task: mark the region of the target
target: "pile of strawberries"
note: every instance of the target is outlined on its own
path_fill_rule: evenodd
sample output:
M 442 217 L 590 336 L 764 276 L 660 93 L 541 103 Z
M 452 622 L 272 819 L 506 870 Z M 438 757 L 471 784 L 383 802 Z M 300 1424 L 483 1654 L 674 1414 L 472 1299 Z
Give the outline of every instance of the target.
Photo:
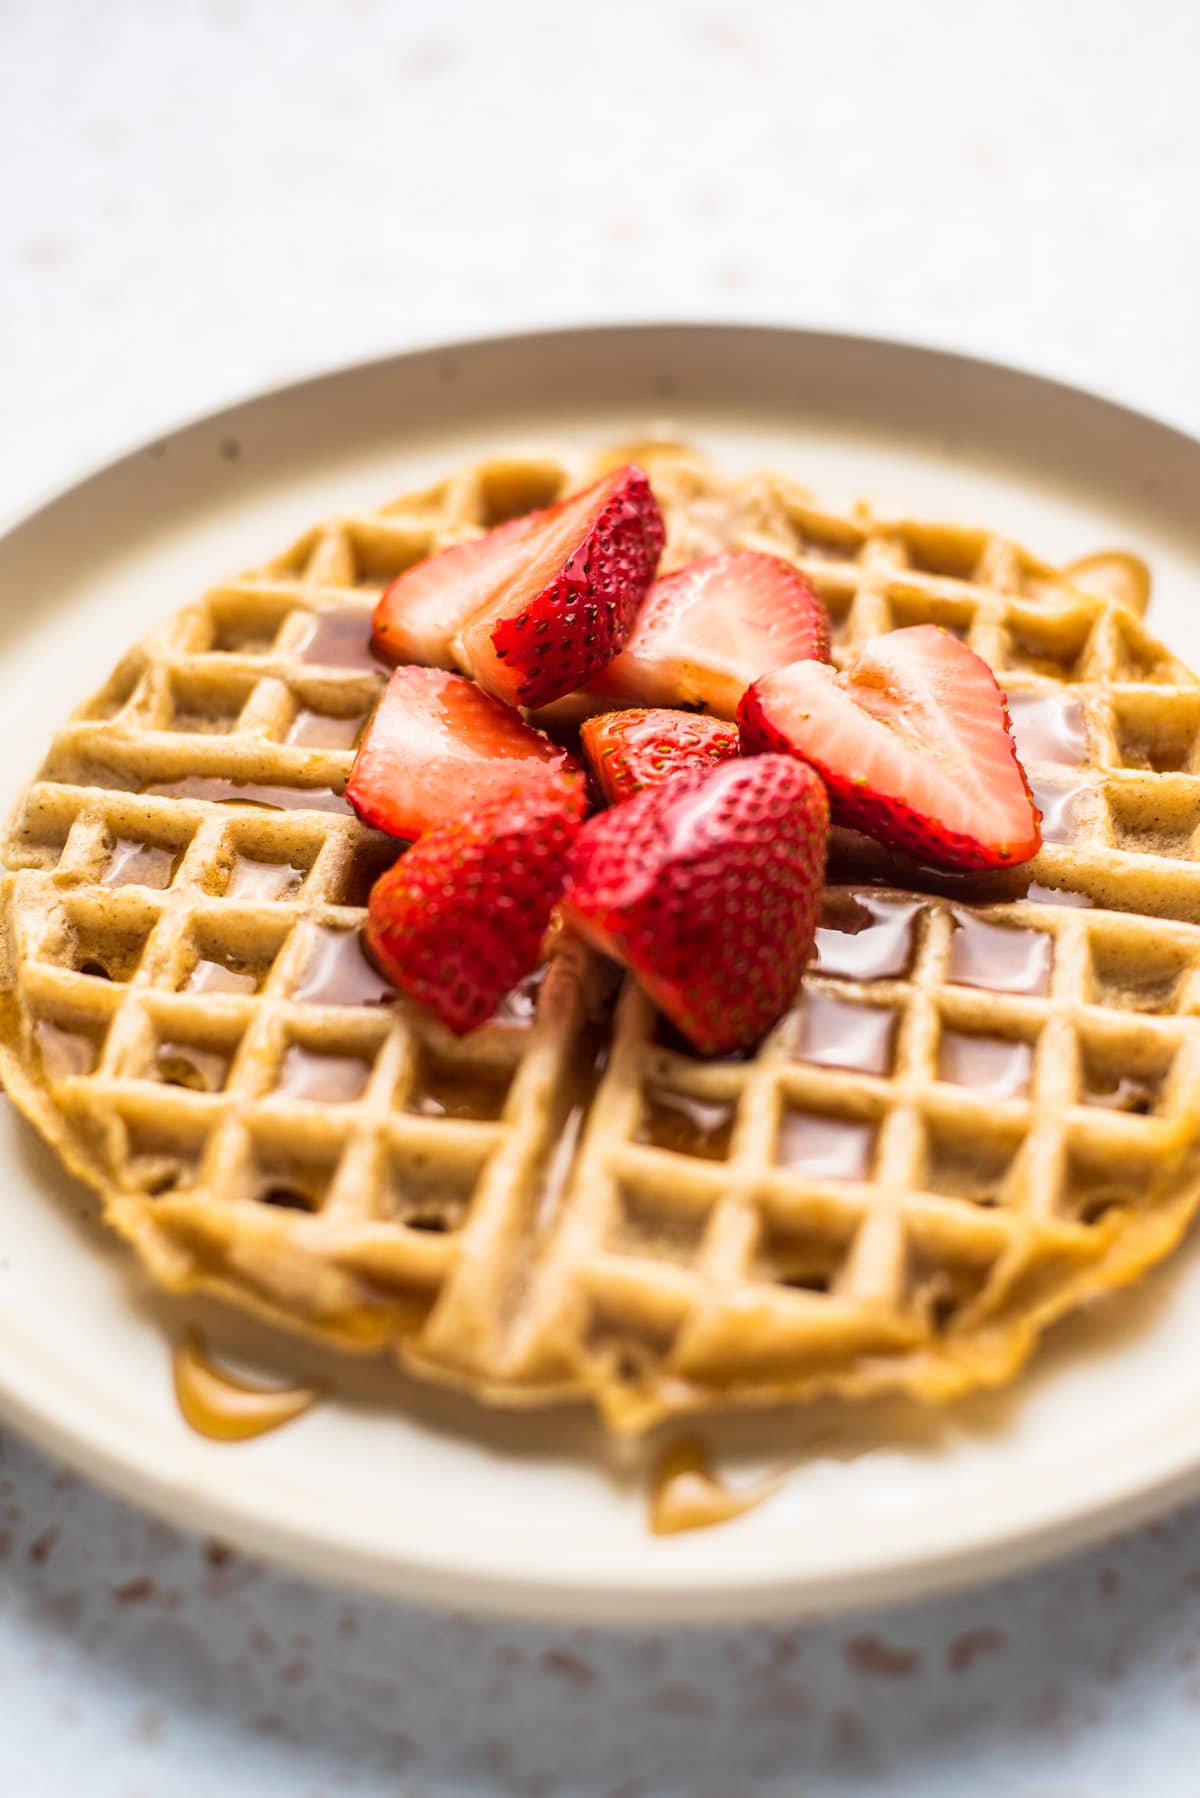
M 555 907 L 571 928 L 634 971 L 661 1010 L 699 1051 L 716 1055 L 752 1047 L 792 1001 L 811 950 L 819 905 L 830 816 L 926 861 L 963 870 L 1015 866 L 1040 847 L 1039 819 L 1010 734 L 1006 702 L 986 664 L 953 635 L 930 625 L 898 630 L 871 641 L 842 675 L 829 666 L 829 618 L 806 579 L 779 558 L 747 551 L 711 556 L 655 581 L 665 535 L 661 514 L 644 472 L 630 464 L 566 500 L 435 556 L 401 575 L 382 596 L 373 619 L 375 648 L 397 666 L 363 736 L 346 794 L 363 821 L 413 845 L 375 884 L 368 907 L 367 946 L 388 978 L 459 1033 L 478 1027 L 536 962 Z M 578 724 L 582 763 L 516 709 L 550 708 L 546 721 Z

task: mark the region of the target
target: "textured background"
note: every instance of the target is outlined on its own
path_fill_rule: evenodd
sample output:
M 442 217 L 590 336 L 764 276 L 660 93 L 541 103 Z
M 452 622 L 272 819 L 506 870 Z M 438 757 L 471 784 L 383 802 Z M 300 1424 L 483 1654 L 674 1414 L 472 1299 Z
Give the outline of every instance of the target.
M 970 349 L 1084 382 L 1200 431 L 1200 338 L 1197 328 L 1200 8 L 1154 0 L 1133 6 L 1016 0 L 986 11 L 939 0 L 684 4 L 378 3 L 0 0 L 0 63 L 8 77 L 0 122 L 0 511 L 12 510 L 115 450 L 262 385 L 409 344 L 530 324 L 615 318 L 714 317 L 835 325 Z M 429 1617 L 312 1588 L 141 1519 L 0 1434 L 0 1790 L 9 1798 L 208 1798 L 433 1798 L 477 1792 L 591 1798 L 837 1793 L 918 1798 L 1099 1798 L 1145 1788 L 1169 1798 L 1200 1788 L 1200 1512 L 1016 1584 L 917 1610 L 802 1631 L 627 1639 Z

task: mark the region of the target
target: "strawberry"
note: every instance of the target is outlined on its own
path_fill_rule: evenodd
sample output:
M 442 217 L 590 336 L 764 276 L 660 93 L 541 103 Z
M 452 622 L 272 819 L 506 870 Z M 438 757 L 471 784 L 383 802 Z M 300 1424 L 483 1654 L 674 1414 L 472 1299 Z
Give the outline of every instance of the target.
M 569 755 L 523 721 L 519 714 L 456 674 L 419 667 L 396 668 L 363 735 L 345 791 L 348 800 L 364 823 L 409 841 L 455 817 L 480 800 L 504 793 L 542 788 L 557 777 L 572 780 L 582 793 L 582 771 Z
M 594 690 L 648 706 L 699 705 L 732 720 L 743 691 L 762 674 L 802 658 L 829 659 L 829 622 L 825 609 L 805 578 L 781 558 L 755 552 L 722 553 L 697 561 L 653 583 L 623 650 L 593 682 Z
M 677 774 L 681 769 L 698 764 L 708 767 L 741 753 L 737 727 L 724 721 L 670 709 L 639 709 L 608 713 L 585 721 L 579 735 L 595 785 L 607 803 L 619 802 L 646 787 L 658 785 Z
M 390 584 L 377 603 L 373 620 L 373 647 L 386 662 L 454 667 L 453 643 L 456 632 L 504 582 L 517 578 L 522 562 L 522 539 L 547 513 L 537 512 L 509 520 L 481 538 L 452 546 L 411 567 Z
M 1040 849 L 1039 815 L 1015 749 L 1005 700 L 986 662 L 940 626 L 924 625 L 894 631 L 869 642 L 846 673 L 807 660 L 762 677 L 747 691 L 738 713 L 744 750 L 788 751 L 813 765 L 829 787 L 834 818 L 924 860 L 956 868 L 998 868 L 1026 861 Z
M 644 472 L 628 464 L 549 509 L 514 520 L 480 540 L 452 548 L 402 574 L 383 594 L 374 616 L 374 643 L 384 657 L 459 667 L 497 697 L 510 703 L 540 707 L 586 682 L 619 651 L 652 579 L 664 541 L 663 519 Z
M 793 999 L 812 946 L 821 892 L 828 823 L 826 790 L 812 772 L 786 756 L 766 756 L 685 769 L 666 784 L 648 788 L 586 823 L 571 854 L 562 914 L 592 944 L 634 970 L 657 1005 L 698 1050 L 716 1055 L 750 1047 L 769 1029 Z
M 450 1030 L 462 1035 L 490 1018 L 503 997 L 537 965 L 541 943 L 562 887 L 568 855 L 580 827 L 582 799 L 581 785 L 552 778 L 545 786 L 489 798 L 424 836 L 375 882 L 369 896 L 365 944 L 382 973 L 412 1000 L 430 1007 Z

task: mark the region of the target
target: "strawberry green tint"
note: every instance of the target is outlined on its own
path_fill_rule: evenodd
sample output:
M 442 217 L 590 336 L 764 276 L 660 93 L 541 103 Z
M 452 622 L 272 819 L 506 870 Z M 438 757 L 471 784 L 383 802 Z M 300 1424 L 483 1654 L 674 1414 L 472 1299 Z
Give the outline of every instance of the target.
M 794 999 L 812 946 L 822 887 L 828 826 L 826 789 L 812 771 L 789 757 L 767 755 L 684 769 L 666 784 L 647 788 L 585 824 L 571 856 L 563 905 L 564 918 L 592 944 L 632 969 L 655 1002 L 697 1050 L 716 1055 L 750 1048 L 770 1029 Z
M 571 756 L 525 722 L 515 710 L 489 696 L 461 675 L 420 667 L 404 667 L 394 672 L 366 729 L 346 786 L 346 797 L 364 823 L 410 841 L 483 800 L 508 793 L 542 789 L 559 778 L 575 782 L 580 810 L 584 802 L 583 772 Z
M 956 869 L 998 869 L 1028 861 L 1041 847 L 1039 816 L 1012 738 L 1005 699 L 986 663 L 957 638 L 935 626 L 919 626 L 882 635 L 865 645 L 854 664 L 841 674 L 814 662 L 800 662 L 759 679 L 745 695 L 738 714 L 744 750 L 791 753 L 815 768 L 828 785 L 834 819 L 921 859 Z
M 805 577 L 780 557 L 754 552 L 724 553 L 695 561 L 655 582 L 638 614 L 623 650 L 593 682 L 596 691 L 624 701 L 651 706 L 701 706 L 719 716 L 733 720 L 742 693 L 758 676 L 802 658 L 829 659 L 829 621 L 824 607 Z
M 562 889 L 568 855 L 581 826 L 577 792 L 554 780 L 545 789 L 488 799 L 426 835 L 379 878 L 369 894 L 366 942 L 370 955 L 385 977 L 415 1002 L 429 1007 L 450 1030 L 462 1035 L 489 1020 L 504 996 L 537 966 L 545 932 Z
M 606 802 L 615 803 L 648 786 L 658 785 L 690 766 L 710 767 L 740 755 L 738 727 L 725 721 L 660 707 L 612 712 L 585 721 L 579 734 L 593 783 Z

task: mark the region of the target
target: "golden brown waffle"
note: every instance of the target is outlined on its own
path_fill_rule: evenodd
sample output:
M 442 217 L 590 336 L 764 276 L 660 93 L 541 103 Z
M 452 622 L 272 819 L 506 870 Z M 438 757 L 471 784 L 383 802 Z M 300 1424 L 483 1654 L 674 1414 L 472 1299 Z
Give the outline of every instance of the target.
M 216 588 L 148 638 L 59 733 L 9 829 L 0 923 L 0 1060 L 7 1089 L 169 1288 L 209 1290 L 349 1349 L 393 1346 L 408 1365 L 508 1402 L 590 1392 L 617 1428 L 714 1402 L 901 1390 L 934 1400 L 1011 1375 L 1049 1319 L 1139 1272 L 1177 1242 L 1200 1198 L 1200 684 L 1137 620 L 1138 591 L 1090 594 L 1006 540 L 975 530 L 821 508 L 779 476 L 727 481 L 691 449 L 664 441 L 637 445 L 669 517 L 667 567 L 728 544 L 768 549 L 804 568 L 830 609 L 839 661 L 873 633 L 932 620 L 968 638 L 1010 691 L 1016 735 L 1048 823 L 1038 861 L 987 886 L 905 870 L 861 839 L 839 839 L 817 957 L 796 1006 L 752 1059 L 703 1062 L 665 1031 L 640 989 L 567 938 L 489 1025 L 462 1042 L 390 995 L 362 957 L 356 934 L 369 884 L 395 847 L 357 823 L 338 796 L 382 674 L 365 649 L 370 608 L 386 580 L 432 551 L 558 496 L 631 446 L 584 466 L 552 456 L 501 457 L 376 513 L 334 520 L 257 573 Z

